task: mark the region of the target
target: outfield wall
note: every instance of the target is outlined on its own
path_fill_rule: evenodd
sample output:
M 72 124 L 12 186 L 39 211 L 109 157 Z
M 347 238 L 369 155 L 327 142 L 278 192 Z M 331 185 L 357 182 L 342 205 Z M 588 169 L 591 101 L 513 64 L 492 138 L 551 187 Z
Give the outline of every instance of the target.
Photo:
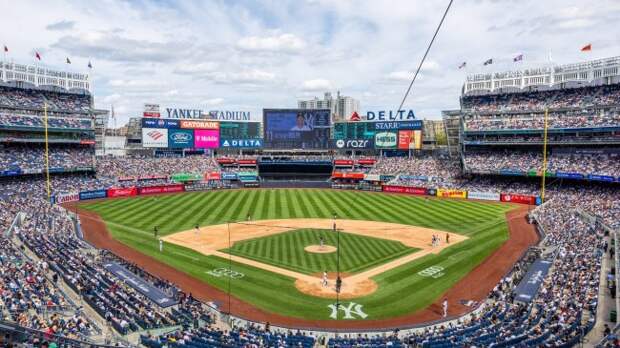
M 470 191 L 458 189 L 430 188 L 396 185 L 382 184 L 376 188 L 381 187 L 381 191 L 387 193 L 394 193 L 445 198 L 451 198 L 505 202 L 529 205 L 540 205 L 542 201 L 540 197 L 536 196 L 504 192 L 490 192 Z M 78 201 L 106 198 L 128 197 L 142 195 L 189 192 L 212 190 L 216 188 L 206 183 L 199 183 L 160 185 L 139 187 L 113 188 L 75 192 L 52 196 L 52 202 L 57 204 Z M 331 183 L 324 181 L 268 181 L 260 183 L 263 187 L 270 188 L 331 188 Z M 355 184 L 337 187 L 343 189 L 370 191 L 370 189 L 360 188 Z

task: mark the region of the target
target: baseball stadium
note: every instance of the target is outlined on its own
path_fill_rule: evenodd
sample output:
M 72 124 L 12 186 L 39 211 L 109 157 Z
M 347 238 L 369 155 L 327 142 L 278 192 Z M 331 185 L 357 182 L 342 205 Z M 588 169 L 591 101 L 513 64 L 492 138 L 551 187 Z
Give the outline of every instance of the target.
M 619 48 L 602 40 L 606 55 L 592 57 L 593 43 L 576 48 L 584 57 L 568 53 L 561 59 L 525 63 L 518 43 L 473 67 L 465 61 L 454 67 L 461 76 L 454 91 L 442 87 L 440 116 L 421 118 L 425 83 L 441 77 L 428 68 L 436 49 L 442 51 L 462 8 L 451 0 L 433 5 L 432 24 L 420 32 L 425 36 L 418 61 L 409 61 L 406 79 L 392 80 L 381 99 L 352 87 L 351 91 L 372 100 L 388 100 L 393 106 L 361 108 L 359 99 L 325 92 L 325 100 L 298 95 L 296 105 L 266 98 L 249 107 L 247 101 L 230 102 L 231 109 L 208 110 L 220 102 L 213 99 L 189 108 L 179 93 L 125 93 L 125 88 L 162 86 L 132 64 L 154 60 L 160 43 L 144 46 L 123 29 L 114 32 L 117 48 L 109 51 L 100 40 L 103 31 L 88 36 L 90 51 L 76 51 L 81 38 L 39 39 L 32 64 L 6 44 L 0 68 L 0 342 L 7 347 L 146 347 L 150 348 L 269 347 L 620 347 L 617 322 L 620 215 L 620 58 L 610 50 Z M 233 83 L 244 93 L 264 94 L 264 85 L 247 84 L 253 77 L 270 80 L 266 73 L 236 74 L 196 60 L 193 65 L 173 68 L 174 74 L 209 82 L 209 88 L 226 90 Z M 266 60 L 279 46 L 276 37 L 291 45 L 276 61 L 289 59 L 312 40 L 283 34 L 271 39 L 246 36 L 230 47 Z M 64 19 L 45 28 L 55 35 L 67 34 L 85 24 Z M 122 79 L 105 69 L 118 60 L 129 67 Z M 126 59 L 122 52 L 136 48 L 149 53 Z M 162 53 L 158 69 L 178 59 Z M 160 13 L 126 4 L 128 12 Z M 96 19 L 116 7 L 116 0 L 99 14 L 91 13 Z M 119 99 L 139 105 L 137 114 Z M 196 89 L 201 101 L 214 94 Z M 287 96 L 286 83 L 275 89 Z M 475 4 L 480 11 L 496 5 Z M 17 33 L 9 41 L 22 45 Z M 403 11 L 414 4 L 398 3 Z

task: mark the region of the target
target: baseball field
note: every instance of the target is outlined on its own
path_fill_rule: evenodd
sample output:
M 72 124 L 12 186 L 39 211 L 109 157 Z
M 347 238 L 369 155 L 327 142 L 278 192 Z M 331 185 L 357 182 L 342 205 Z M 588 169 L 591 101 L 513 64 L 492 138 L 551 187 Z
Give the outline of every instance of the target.
M 438 199 L 407 195 L 312 189 L 253 189 L 246 190 L 215 191 L 113 199 L 80 204 L 79 209 L 88 212 L 89 218 L 102 220 L 113 238 L 136 251 L 149 256 L 224 293 L 230 292 L 236 300 L 254 307 L 264 313 L 310 321 L 339 320 L 359 321 L 380 320 L 404 316 L 421 310 L 441 299 L 444 294 L 501 246 L 509 237 L 506 213 L 516 207 L 507 204 L 460 200 Z M 335 272 L 339 269 L 343 277 L 340 311 L 335 309 Z M 322 277 L 324 271 L 328 274 L 328 285 L 324 286 Z M 439 241 L 434 246 L 431 242 L 434 234 Z M 218 305 L 225 310 L 226 303 L 219 301 Z M 466 291 L 460 300 L 468 300 Z

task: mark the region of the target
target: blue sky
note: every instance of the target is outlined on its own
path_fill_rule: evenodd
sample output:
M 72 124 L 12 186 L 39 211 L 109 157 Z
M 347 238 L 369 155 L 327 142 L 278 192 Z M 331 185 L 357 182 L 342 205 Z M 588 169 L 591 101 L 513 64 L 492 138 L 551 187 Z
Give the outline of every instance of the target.
M 44 2 L 22 0 L 3 7 L 3 19 L 0 23 L 0 43 L 9 46 L 8 58 L 20 63 L 34 63 L 34 50 L 41 52 L 44 64 L 56 68 L 87 72 L 86 65 L 91 60 L 96 107 L 107 109 L 114 105 L 119 125 L 130 117 L 140 115 L 144 103 L 193 108 L 250 111 L 257 120 L 263 107 L 295 107 L 297 100 L 339 90 L 360 100 L 362 110 L 395 110 L 448 1 L 346 1 L 299 0 L 257 1 L 92 1 L 48 0 Z M 620 55 L 620 1 L 528 0 L 456 0 L 406 105 L 420 117 L 439 119 L 441 110 L 458 107 L 460 90 L 466 74 L 538 66 L 551 62 L 560 64 Z M 592 53 L 580 53 L 579 48 L 588 43 L 594 44 Z M 518 54 L 524 54 L 524 61 L 515 65 L 511 59 Z M 492 57 L 496 63 L 484 68 L 481 62 Z M 456 69 L 464 61 L 468 61 L 466 69 Z M 66 56 L 71 58 L 72 66 L 64 64 Z

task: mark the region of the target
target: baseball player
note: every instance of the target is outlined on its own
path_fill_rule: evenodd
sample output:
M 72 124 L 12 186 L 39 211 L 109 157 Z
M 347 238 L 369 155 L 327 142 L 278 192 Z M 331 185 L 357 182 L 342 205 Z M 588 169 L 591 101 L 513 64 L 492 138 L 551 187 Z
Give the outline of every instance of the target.
M 158 227 L 156 226 L 154 226 L 154 237 L 157 238 L 158 236 Z
M 444 298 L 444 300 L 442 304 L 443 312 L 443 316 L 444 318 L 447 317 L 448 309 L 448 302 L 447 298 Z
M 199 230 L 200 232 L 199 227 L 199 226 L 197 223 L 195 226 L 195 233 L 197 237 L 199 234 Z
M 160 253 L 163 252 L 163 240 L 159 239 L 159 249 Z
M 450 237 L 449 233 L 446 233 L 446 244 L 449 244 L 450 243 L 449 239 L 450 241 Z
M 324 250 L 324 240 L 323 236 L 320 236 L 320 249 L 323 250 Z
M 328 279 L 327 272 L 325 271 L 323 272 L 322 281 L 322 285 L 323 287 L 327 287 L 328 285 Z

